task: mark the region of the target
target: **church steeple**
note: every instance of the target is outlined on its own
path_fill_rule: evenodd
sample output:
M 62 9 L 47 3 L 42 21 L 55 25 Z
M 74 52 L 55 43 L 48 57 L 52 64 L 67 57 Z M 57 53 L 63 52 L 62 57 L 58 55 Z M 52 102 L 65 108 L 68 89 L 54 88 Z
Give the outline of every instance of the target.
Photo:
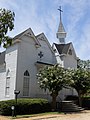
M 59 40 L 60 44 L 65 44 L 66 33 L 64 27 L 62 23 L 61 14 L 61 12 L 63 12 L 61 9 L 61 5 L 58 10 L 60 11 L 60 21 L 57 33 L 56 32 L 57 37 Z

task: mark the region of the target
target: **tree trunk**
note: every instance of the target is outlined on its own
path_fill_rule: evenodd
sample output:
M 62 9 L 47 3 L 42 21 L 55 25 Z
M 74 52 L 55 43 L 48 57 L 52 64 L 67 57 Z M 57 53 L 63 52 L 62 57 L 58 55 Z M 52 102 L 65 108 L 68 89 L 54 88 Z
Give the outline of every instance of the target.
M 78 94 L 79 100 L 79 106 L 82 107 L 82 103 L 81 92 L 79 90 Z
M 52 96 L 52 111 L 55 111 L 56 109 L 56 99 L 57 95 L 53 93 Z

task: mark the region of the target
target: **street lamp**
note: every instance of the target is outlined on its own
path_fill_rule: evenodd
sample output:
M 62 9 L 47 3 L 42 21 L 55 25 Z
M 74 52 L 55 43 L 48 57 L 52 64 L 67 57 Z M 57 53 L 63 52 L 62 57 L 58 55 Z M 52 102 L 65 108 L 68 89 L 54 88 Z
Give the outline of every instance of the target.
M 20 92 L 21 91 L 15 90 L 14 91 L 16 103 L 17 105 L 17 97 Z
M 20 92 L 21 91 L 15 90 L 14 89 L 15 99 L 16 103 L 15 104 L 15 117 L 16 115 L 16 111 L 17 101 L 17 97 Z

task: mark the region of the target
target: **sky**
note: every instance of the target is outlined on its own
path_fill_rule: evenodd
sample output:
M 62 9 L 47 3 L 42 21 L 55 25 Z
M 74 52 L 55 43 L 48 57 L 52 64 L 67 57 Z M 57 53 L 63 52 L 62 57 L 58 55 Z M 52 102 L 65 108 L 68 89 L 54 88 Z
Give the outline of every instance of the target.
M 67 31 L 66 43 L 71 42 L 72 42 L 75 50 L 78 57 L 83 60 L 87 60 L 90 59 L 90 18 L 90 0 L 0 0 L 0 8 L 5 8 L 10 10 L 15 13 L 14 30 L 8 33 L 10 37 L 13 37 L 18 34 L 29 28 L 31 28 L 33 31 L 35 35 L 39 34 L 43 32 L 46 36 L 52 46 L 53 41 L 54 43 L 58 43 L 58 39 L 56 37 L 56 33 L 58 29 L 59 23 L 59 12 L 57 9 L 61 6 L 63 11 L 62 14 L 62 22 L 64 26 L 66 33 Z M 0 51 L 2 51 L 5 49 L 1 48 L 0 47 Z

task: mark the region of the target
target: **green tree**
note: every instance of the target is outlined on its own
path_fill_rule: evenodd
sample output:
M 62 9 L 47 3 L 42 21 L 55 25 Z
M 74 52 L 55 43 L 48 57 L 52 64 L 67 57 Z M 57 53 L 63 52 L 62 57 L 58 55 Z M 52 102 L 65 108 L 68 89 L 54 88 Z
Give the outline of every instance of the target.
M 11 31 L 14 27 L 14 17 L 15 15 L 13 11 L 13 13 L 9 10 L 4 9 L 0 9 L 0 46 L 3 42 L 3 47 L 8 47 L 6 46 L 11 45 L 12 41 L 12 39 L 7 35 L 8 31 Z
M 84 69 L 79 68 L 75 70 L 72 70 L 71 75 L 72 79 L 70 83 L 70 86 L 76 89 L 77 93 L 78 93 L 79 101 L 79 105 L 82 106 L 82 98 L 90 89 L 90 72 Z
M 79 58 L 78 62 L 78 66 L 76 67 L 81 68 L 88 70 L 90 70 L 90 60 L 80 60 Z
M 56 99 L 60 90 L 63 90 L 61 89 L 67 87 L 70 79 L 70 74 L 69 76 L 68 71 L 63 68 L 58 66 L 59 65 L 54 65 L 56 66 L 49 66 L 45 67 L 39 71 L 39 74 L 37 75 L 38 77 L 40 88 L 45 90 L 45 92 L 47 88 L 48 89 L 52 98 L 52 109 L 55 110 L 56 108 Z

